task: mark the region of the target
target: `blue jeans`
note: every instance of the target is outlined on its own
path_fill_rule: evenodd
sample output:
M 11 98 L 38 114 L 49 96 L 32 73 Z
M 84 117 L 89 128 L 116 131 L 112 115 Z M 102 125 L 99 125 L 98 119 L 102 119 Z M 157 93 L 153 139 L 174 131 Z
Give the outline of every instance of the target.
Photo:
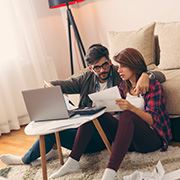
M 77 132 L 77 128 L 75 129 L 70 129 L 59 132 L 61 141 L 61 146 L 71 150 L 73 146 L 75 137 Z M 106 148 L 97 131 L 97 129 L 94 133 L 92 138 L 85 151 L 85 153 L 92 153 L 100 151 Z M 22 160 L 24 163 L 25 164 L 29 164 L 33 161 L 40 157 L 40 150 L 39 141 L 38 139 L 23 157 Z M 56 142 L 55 138 L 55 134 L 54 133 L 52 134 L 45 135 L 45 145 L 46 153 L 48 153 L 53 147 L 53 146 Z

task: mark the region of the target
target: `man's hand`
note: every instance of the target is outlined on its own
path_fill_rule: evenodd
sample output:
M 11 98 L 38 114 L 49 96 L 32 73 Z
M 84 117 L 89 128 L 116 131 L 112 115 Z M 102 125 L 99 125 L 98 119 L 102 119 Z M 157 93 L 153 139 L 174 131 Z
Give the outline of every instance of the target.
M 138 80 L 136 86 L 134 90 L 134 94 L 138 95 L 141 94 L 146 94 L 144 93 L 148 92 L 149 88 L 149 77 L 147 73 L 142 73 L 142 74 Z
M 118 99 L 117 98 L 116 103 L 120 108 L 120 109 L 124 110 L 128 110 L 132 111 L 135 106 L 130 103 L 130 102 L 125 99 Z

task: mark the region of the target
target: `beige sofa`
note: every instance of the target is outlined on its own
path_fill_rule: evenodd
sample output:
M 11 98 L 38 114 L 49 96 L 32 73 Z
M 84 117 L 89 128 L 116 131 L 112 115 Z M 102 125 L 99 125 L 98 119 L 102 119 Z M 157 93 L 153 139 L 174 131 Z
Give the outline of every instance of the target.
M 163 72 L 166 77 L 166 82 L 162 83 L 165 95 L 167 105 L 167 109 L 171 118 L 174 139 L 177 141 L 180 141 L 180 81 L 180 22 L 173 22 L 169 23 L 153 23 L 141 28 L 141 29 L 135 31 L 117 32 L 114 31 L 108 32 L 109 46 L 111 58 L 115 54 L 117 54 L 121 50 L 127 47 L 131 47 L 136 48 L 142 53 L 145 59 L 149 69 L 153 70 L 157 70 Z
M 172 23 L 157 23 L 155 27 L 155 36 L 156 34 L 155 43 L 156 65 L 157 65 L 156 69 L 161 71 L 165 74 L 166 78 L 166 82 L 162 83 L 164 90 L 167 103 L 167 108 L 169 113 L 171 117 L 180 117 L 180 64 L 180 22 L 174 22 Z

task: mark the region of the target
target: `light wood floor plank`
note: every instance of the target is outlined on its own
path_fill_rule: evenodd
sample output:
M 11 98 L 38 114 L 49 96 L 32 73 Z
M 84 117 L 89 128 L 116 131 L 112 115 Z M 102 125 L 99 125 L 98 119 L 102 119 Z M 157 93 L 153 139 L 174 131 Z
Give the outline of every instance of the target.
M 1 136 L 0 137 L 0 154 L 13 154 L 22 156 L 32 145 L 38 137 L 34 136 L 29 136 L 25 135 L 24 131 L 24 127 L 20 127 L 22 128 L 19 130 L 15 130 L 10 133 L 6 134 L 4 134 Z M 0 168 L 6 167 L 0 160 Z

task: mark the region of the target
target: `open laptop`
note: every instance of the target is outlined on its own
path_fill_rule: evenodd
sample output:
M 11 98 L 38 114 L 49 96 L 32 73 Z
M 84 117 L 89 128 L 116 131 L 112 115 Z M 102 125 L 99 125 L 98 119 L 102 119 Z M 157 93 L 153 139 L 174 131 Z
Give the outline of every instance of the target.
M 55 86 L 53 87 L 43 88 L 27 90 L 22 91 L 22 93 L 26 107 L 28 113 L 31 121 L 43 121 L 56 120 L 67 119 L 71 117 L 76 114 L 85 115 L 89 115 L 94 114 L 106 108 L 104 107 L 79 109 L 68 111 L 65 101 L 64 96 L 60 87 L 59 86 Z

